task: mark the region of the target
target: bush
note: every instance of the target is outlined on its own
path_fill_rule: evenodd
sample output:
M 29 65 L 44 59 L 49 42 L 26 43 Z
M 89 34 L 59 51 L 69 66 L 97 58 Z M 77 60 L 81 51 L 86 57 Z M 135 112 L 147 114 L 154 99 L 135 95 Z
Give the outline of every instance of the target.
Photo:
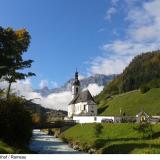
M 97 137 L 102 133 L 103 125 L 100 123 L 96 124 L 95 123 L 94 130 L 95 136 L 97 136 Z
M 150 90 L 150 89 L 151 88 L 146 85 L 142 85 L 140 88 L 141 93 L 145 93 Z
M 0 134 L 0 138 L 4 140 L 5 142 L 14 146 L 23 146 L 28 144 L 32 135 L 32 120 L 30 115 L 29 112 L 24 109 L 24 101 L 20 98 L 14 97 L 10 97 L 10 99 L 6 100 L 1 100 L 0 103 L 0 126 L 1 130 Z
M 160 88 L 160 79 L 154 79 L 148 83 L 148 86 L 151 88 Z
M 134 128 L 135 130 L 142 134 L 143 139 L 148 138 L 152 138 L 153 133 L 152 126 L 150 123 L 146 122 L 142 122 L 140 123 L 139 123 L 137 127 Z

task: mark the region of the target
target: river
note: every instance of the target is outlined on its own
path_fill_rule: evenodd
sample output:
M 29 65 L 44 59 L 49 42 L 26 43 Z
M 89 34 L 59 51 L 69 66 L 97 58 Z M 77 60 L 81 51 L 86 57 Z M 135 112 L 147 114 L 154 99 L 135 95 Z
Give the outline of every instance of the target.
M 33 135 L 32 140 L 29 147 L 31 150 L 37 152 L 35 153 L 44 154 L 81 154 L 81 152 L 73 150 L 69 145 L 63 142 L 58 138 L 56 138 L 53 136 L 47 135 L 46 133 L 39 130 L 33 130 Z

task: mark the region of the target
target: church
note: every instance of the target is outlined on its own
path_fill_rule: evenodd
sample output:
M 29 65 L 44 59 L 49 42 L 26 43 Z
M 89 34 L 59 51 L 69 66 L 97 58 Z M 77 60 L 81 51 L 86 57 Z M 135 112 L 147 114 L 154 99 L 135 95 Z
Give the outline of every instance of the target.
M 68 117 L 71 118 L 74 116 L 96 116 L 97 114 L 97 107 L 96 103 L 94 99 L 89 91 L 90 90 L 87 90 L 81 91 L 80 82 L 78 78 L 78 73 L 76 70 L 75 74 L 75 78 L 72 84 L 72 99 L 68 106 Z

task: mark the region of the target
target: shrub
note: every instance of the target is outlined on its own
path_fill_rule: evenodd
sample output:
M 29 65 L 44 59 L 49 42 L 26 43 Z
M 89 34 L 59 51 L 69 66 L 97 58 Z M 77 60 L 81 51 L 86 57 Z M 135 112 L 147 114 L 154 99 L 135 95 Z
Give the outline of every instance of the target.
M 160 88 L 160 79 L 154 79 L 148 83 L 148 86 L 151 88 Z
M 142 135 L 143 139 L 148 138 L 152 138 L 153 133 L 152 126 L 150 123 L 146 122 L 142 122 L 140 123 L 139 123 L 137 127 L 134 127 L 134 129 L 140 133 L 142 133 Z
M 140 88 L 141 93 L 145 93 L 151 89 L 146 85 L 142 85 Z
M 30 139 L 32 135 L 32 122 L 31 117 L 28 111 L 25 110 L 23 106 L 24 104 L 24 103 L 23 99 L 15 97 L 10 97 L 10 99 L 6 100 L 1 100 L 0 103 L 0 129 L 1 127 L 0 138 L 2 139 L 9 144 L 16 146 L 23 146 L 28 144 Z
M 100 123 L 96 124 L 95 123 L 94 129 L 94 133 L 96 137 L 97 135 L 97 137 L 102 133 L 103 125 Z

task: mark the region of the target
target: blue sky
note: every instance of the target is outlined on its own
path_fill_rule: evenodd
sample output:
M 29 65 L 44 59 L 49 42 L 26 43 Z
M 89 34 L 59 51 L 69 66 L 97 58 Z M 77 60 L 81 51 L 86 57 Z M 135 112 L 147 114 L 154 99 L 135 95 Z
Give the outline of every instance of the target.
M 75 69 L 77 68 L 81 75 L 86 76 L 90 74 L 110 74 L 122 72 L 124 68 L 134 56 L 144 51 L 159 49 L 160 35 L 160 10 L 160 0 L 93 0 L 16 0 L 0 0 L 0 25 L 3 27 L 12 27 L 15 29 L 25 28 L 29 31 L 32 38 L 30 46 L 27 53 L 23 57 L 32 59 L 35 61 L 32 66 L 31 71 L 35 72 L 37 76 L 31 79 L 32 85 L 34 88 L 38 88 L 41 83 L 41 86 L 47 85 L 51 88 L 62 84 L 73 76 Z

